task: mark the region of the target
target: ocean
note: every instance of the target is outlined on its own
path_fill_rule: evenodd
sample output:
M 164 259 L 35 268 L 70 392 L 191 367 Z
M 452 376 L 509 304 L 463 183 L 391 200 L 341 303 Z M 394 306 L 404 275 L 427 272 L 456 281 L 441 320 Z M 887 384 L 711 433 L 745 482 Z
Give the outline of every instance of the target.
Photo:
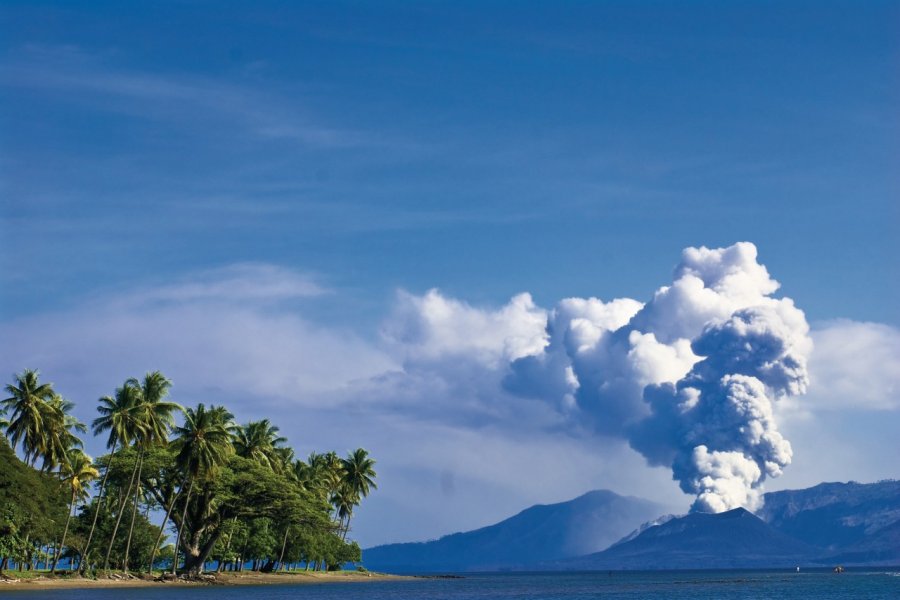
M 900 597 L 900 571 L 888 569 L 853 570 L 838 574 L 825 570 L 795 572 L 779 571 L 721 571 L 512 573 L 466 574 L 462 579 L 426 579 L 319 584 L 150 589 L 106 589 L 4 592 L 0 587 L 0 597 L 63 600 L 170 600 L 174 599 L 201 600 L 283 600 L 299 598 L 305 600 L 344 600 L 357 598 L 369 600 L 417 599 L 428 600 L 570 600 L 596 598 L 607 600 L 664 599 L 717 600 L 724 599 L 785 600 L 798 599 L 821 600 L 839 599 L 896 600 Z

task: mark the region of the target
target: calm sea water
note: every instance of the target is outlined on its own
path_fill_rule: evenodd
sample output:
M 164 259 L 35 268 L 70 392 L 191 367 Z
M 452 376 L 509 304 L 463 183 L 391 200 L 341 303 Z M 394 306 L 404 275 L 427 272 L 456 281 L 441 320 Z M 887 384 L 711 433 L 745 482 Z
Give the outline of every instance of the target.
M 566 600 L 597 598 L 608 600 L 653 598 L 703 600 L 735 599 L 820 600 L 857 598 L 872 600 L 900 600 L 900 570 L 870 570 L 836 574 L 826 571 L 789 572 L 767 571 L 727 571 L 588 573 L 523 573 L 466 575 L 464 579 L 420 579 L 409 581 L 382 581 L 358 583 L 332 583 L 297 585 L 148 589 L 69 590 L 14 592 L 0 592 L 2 598 L 45 598 L 57 600 L 168 600 L 184 598 L 191 600 L 284 600 L 296 598 L 306 600 L 343 600 L 357 598 L 371 600 L 412 599 L 445 600 L 494 599 L 515 600 L 519 599 Z

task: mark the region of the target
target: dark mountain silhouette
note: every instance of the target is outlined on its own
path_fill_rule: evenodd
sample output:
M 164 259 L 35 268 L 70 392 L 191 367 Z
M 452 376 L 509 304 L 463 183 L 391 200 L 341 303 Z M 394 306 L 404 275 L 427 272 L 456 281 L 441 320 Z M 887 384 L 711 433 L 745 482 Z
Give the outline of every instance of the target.
M 622 497 L 608 490 L 591 491 L 571 501 L 549 505 L 537 505 L 497 524 L 473 531 L 449 535 L 430 542 L 391 544 L 363 550 L 363 560 L 367 568 L 395 572 L 466 571 L 524 568 L 540 562 L 582 555 L 605 548 L 640 524 L 660 514 L 662 507 L 649 501 L 633 497 Z
M 778 531 L 745 509 L 740 508 L 717 514 L 696 513 L 670 520 L 660 525 L 648 528 L 632 539 L 616 544 L 604 551 L 548 565 L 558 569 L 599 570 L 624 569 L 698 569 L 721 568 L 783 567 L 810 564 L 822 554 L 821 550 Z

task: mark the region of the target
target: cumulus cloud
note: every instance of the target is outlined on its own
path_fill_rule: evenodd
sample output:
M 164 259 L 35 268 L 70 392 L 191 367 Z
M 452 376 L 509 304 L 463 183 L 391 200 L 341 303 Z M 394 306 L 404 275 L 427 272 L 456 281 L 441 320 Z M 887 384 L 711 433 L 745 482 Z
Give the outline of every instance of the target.
M 900 409 L 900 329 L 885 324 L 844 320 L 837 320 L 818 324 L 812 331 L 814 349 L 810 359 L 810 397 L 815 401 L 808 403 L 811 408 L 832 410 L 843 409 L 888 411 Z
M 696 496 L 694 510 L 714 511 L 743 506 L 753 508 L 765 478 L 778 477 L 792 459 L 791 447 L 777 429 L 773 404 L 780 399 L 803 394 L 808 386 L 807 361 L 812 348 L 805 316 L 790 299 L 773 297 L 780 285 L 757 260 L 757 248 L 744 241 L 723 249 L 686 248 L 669 284 L 658 289 L 646 304 L 630 299 L 565 298 L 549 311 L 536 307 L 529 294 L 520 294 L 498 309 L 477 308 L 432 290 L 421 296 L 400 292 L 394 313 L 384 325 L 383 335 L 403 365 L 392 382 L 408 391 L 411 380 L 421 382 L 456 404 L 456 414 L 471 413 L 476 420 L 516 415 L 516 410 L 570 431 L 624 439 L 652 465 L 668 467 L 684 492 Z M 556 411 L 556 421 L 541 414 L 534 403 L 542 403 Z
M 492 367 L 528 355 L 540 352 L 546 343 L 546 311 L 536 307 L 530 295 L 525 293 L 513 297 L 508 304 L 497 310 L 489 311 L 475 308 L 463 302 L 443 296 L 438 290 L 432 289 L 422 296 L 415 296 L 404 291 L 399 291 L 393 315 L 385 324 L 382 332 L 386 341 L 407 361 L 422 362 L 445 359 L 449 357 L 471 359 Z

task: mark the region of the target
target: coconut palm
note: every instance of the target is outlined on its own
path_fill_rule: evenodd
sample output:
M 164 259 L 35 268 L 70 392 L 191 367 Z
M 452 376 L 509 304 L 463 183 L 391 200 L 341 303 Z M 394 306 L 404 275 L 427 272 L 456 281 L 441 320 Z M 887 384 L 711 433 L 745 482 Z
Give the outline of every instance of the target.
M 27 369 L 20 374 L 15 375 L 15 383 L 6 385 L 5 390 L 11 396 L 1 401 L 5 411 L 12 411 L 6 433 L 13 447 L 21 443 L 26 462 L 33 466 L 37 458 L 46 446 L 45 433 L 45 416 L 47 412 L 47 403 L 54 395 L 52 384 L 39 382 L 39 371 Z
M 73 403 L 55 393 L 46 404 L 44 408 L 44 441 L 41 453 L 43 460 L 42 471 L 49 472 L 63 465 L 67 459 L 67 455 L 72 449 L 82 447 L 83 443 L 76 433 L 86 433 L 87 429 L 85 425 L 69 413 L 75 407 Z
M 99 472 L 93 465 L 92 459 L 79 448 L 71 448 L 67 454 L 65 461 L 61 464 L 60 473 L 63 481 L 71 491 L 71 500 L 64 530 L 61 541 L 56 551 L 52 564 L 51 573 L 55 572 L 60 555 L 65 544 L 71 517 L 77 501 L 86 499 L 89 494 L 87 484 L 99 477 Z
M 123 442 L 123 449 L 130 441 L 139 446 L 142 439 L 153 439 L 153 432 L 149 431 L 151 411 L 147 407 L 140 384 L 137 380 L 130 378 L 124 383 L 121 389 L 128 390 L 127 394 L 129 398 L 130 408 L 124 413 L 120 423 Z M 104 569 L 108 568 L 112 550 L 125 508 L 136 480 L 136 475 L 139 479 L 139 470 L 142 463 L 142 446 L 138 450 L 139 456 L 132 469 L 131 477 L 126 491 L 120 502 L 104 562 Z
M 348 455 L 347 459 L 342 459 L 341 463 L 344 474 L 344 480 L 354 492 L 362 498 L 368 497 L 371 489 L 378 489 L 374 479 L 376 475 L 374 468 L 376 461 L 368 456 L 368 452 L 362 448 L 358 448 Z
M 175 573 L 177 568 L 177 555 L 187 515 L 187 511 L 193 486 L 198 478 L 214 475 L 218 468 L 223 465 L 234 451 L 232 436 L 232 415 L 224 408 L 212 406 L 208 411 L 202 402 L 194 409 L 186 408 L 184 424 L 174 429 L 176 437 L 174 443 L 177 451 L 176 462 L 186 478 L 181 487 L 187 484 L 187 492 L 183 500 L 184 506 L 177 533 L 172 571 Z
M 132 515 L 124 556 L 124 570 L 128 572 L 128 562 L 133 531 L 137 513 L 141 486 L 141 477 L 144 455 L 149 446 L 166 444 L 169 433 L 174 425 L 174 413 L 183 409 L 177 403 L 166 401 L 172 383 L 159 370 L 146 374 L 143 380 L 129 379 L 127 384 L 136 387 L 140 390 L 140 398 L 138 419 L 141 425 L 135 437 L 135 443 L 139 452 Z
M 240 456 L 253 460 L 270 468 L 279 473 L 284 460 L 278 453 L 278 447 L 287 441 L 284 437 L 278 436 L 279 428 L 271 424 L 267 418 L 260 421 L 251 421 L 237 430 L 234 441 L 235 452 Z
M 313 470 L 309 465 L 301 459 L 296 459 L 292 467 L 293 475 L 293 479 L 299 484 L 301 488 L 307 491 L 314 491 L 315 487 Z
M 125 385 L 116 389 L 114 397 L 106 396 L 99 399 L 100 404 L 97 409 L 101 416 L 92 422 L 92 430 L 95 436 L 109 431 L 106 447 L 110 449 L 104 475 L 100 485 L 92 525 L 83 552 L 80 568 L 82 573 L 86 570 L 88 553 L 104 498 L 103 494 L 110 474 L 112 460 L 117 448 L 121 445 L 123 447 L 130 443 L 136 429 L 140 399 L 139 389 L 131 385 Z
M 292 448 L 284 446 L 274 448 L 274 454 L 276 458 L 276 467 L 274 470 L 279 473 L 283 474 L 290 478 L 294 479 L 293 467 L 295 454 Z
M 354 507 L 359 505 L 361 499 L 367 497 L 372 489 L 378 489 L 374 479 L 376 475 L 374 467 L 376 461 L 368 456 L 368 452 L 362 448 L 358 448 L 349 454 L 347 458 L 341 460 L 342 480 L 341 489 L 335 496 L 339 503 L 335 505 L 340 516 L 343 511 L 346 522 L 344 529 L 344 537 L 347 534 Z M 349 502 L 349 508 L 344 507 L 345 502 Z
M 337 458 L 334 453 L 322 454 L 311 451 L 305 464 L 300 460 L 295 466 L 295 475 L 305 489 L 314 493 L 323 501 L 327 501 L 336 490 L 340 479 L 338 465 L 332 460 Z
M 341 533 L 342 539 L 344 539 L 349 529 L 349 523 L 352 516 L 353 508 L 359 503 L 359 496 L 354 492 L 350 486 L 344 483 L 330 496 L 330 503 L 334 507 L 336 516 L 338 519 L 338 528 Z

